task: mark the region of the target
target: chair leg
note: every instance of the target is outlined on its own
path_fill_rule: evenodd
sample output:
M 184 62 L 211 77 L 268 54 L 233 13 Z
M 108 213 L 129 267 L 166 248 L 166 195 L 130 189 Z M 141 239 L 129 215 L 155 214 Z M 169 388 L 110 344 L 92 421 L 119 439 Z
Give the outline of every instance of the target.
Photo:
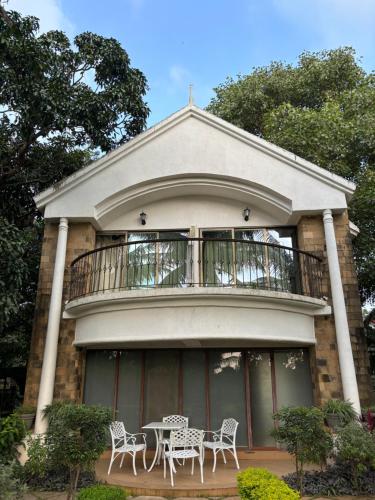
M 113 451 L 111 457 L 111 458 L 108 470 L 108 475 L 110 474 L 111 468 L 114 460 L 113 455 Z
M 164 454 L 163 465 L 163 470 L 164 480 L 166 477 L 166 458 Z
M 173 488 L 174 486 L 173 469 L 172 459 L 171 457 L 169 460 L 170 472 L 171 480 L 171 484 Z
M 234 446 L 233 450 L 233 454 L 234 456 L 237 469 L 241 469 L 240 468 L 237 456 L 236 449 Z
M 203 459 L 199 458 L 200 468 L 201 479 L 201 483 L 203 483 L 204 482 L 203 477 Z
M 216 449 L 213 449 L 214 459 L 213 469 L 212 472 L 215 472 L 216 466 L 216 453 L 217 455 Z
M 192 459 L 192 462 L 191 475 L 195 474 L 194 473 L 194 456 Z
M 122 456 L 120 464 L 120 468 L 122 468 L 123 463 L 125 455 L 125 453 L 123 453 Z
M 224 464 L 226 464 L 226 460 L 225 453 L 223 449 L 221 449 L 221 453 L 223 457 Z
M 133 471 L 135 476 L 137 476 L 136 468 L 135 463 L 136 453 L 134 452 L 132 456 L 133 456 L 133 461 L 132 459 L 133 465 Z
M 143 451 L 143 461 L 144 469 L 147 470 L 146 461 L 146 446 Z

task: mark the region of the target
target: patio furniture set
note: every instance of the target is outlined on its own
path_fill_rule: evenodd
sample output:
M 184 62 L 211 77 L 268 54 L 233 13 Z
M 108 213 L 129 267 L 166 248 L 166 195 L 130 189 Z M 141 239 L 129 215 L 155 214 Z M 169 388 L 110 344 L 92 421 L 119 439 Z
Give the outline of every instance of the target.
M 127 453 L 132 457 L 133 473 L 137 475 L 135 460 L 137 452 L 142 452 L 144 469 L 150 472 L 163 458 L 164 478 L 166 478 L 166 463 L 168 461 L 172 486 L 174 486 L 174 476 L 176 472 L 175 461 L 180 465 L 187 459 L 192 459 L 191 474 L 194 474 L 194 459 L 198 459 L 200 470 L 201 480 L 203 484 L 203 466 L 206 448 L 212 450 L 213 456 L 213 472 L 215 472 L 217 455 L 220 451 L 226 465 L 225 451 L 230 452 L 234 458 L 238 470 L 239 468 L 235 442 L 238 423 L 234 418 L 223 419 L 221 428 L 215 431 L 206 431 L 188 427 L 188 417 L 180 415 L 170 415 L 163 418 L 161 422 L 151 422 L 141 428 L 147 430 L 154 430 L 156 441 L 155 454 L 151 465 L 147 470 L 146 461 L 146 454 L 147 446 L 145 433 L 137 433 L 133 434 L 126 431 L 124 423 L 119 421 L 114 421 L 110 426 L 110 430 L 112 442 L 112 450 L 108 473 L 110 474 L 113 462 L 121 456 L 120 468 L 122 467 L 125 455 Z M 163 437 L 166 431 L 170 432 L 169 437 Z

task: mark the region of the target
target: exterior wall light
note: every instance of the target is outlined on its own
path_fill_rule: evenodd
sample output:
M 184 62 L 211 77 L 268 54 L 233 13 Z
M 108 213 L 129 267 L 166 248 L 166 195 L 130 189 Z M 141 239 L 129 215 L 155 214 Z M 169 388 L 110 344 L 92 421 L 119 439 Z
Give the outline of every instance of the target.
M 250 214 L 250 210 L 248 207 L 243 210 L 243 217 L 246 222 L 249 220 Z
M 139 215 L 140 215 L 140 220 L 142 225 L 146 225 L 146 221 L 147 215 L 146 213 L 142 211 Z

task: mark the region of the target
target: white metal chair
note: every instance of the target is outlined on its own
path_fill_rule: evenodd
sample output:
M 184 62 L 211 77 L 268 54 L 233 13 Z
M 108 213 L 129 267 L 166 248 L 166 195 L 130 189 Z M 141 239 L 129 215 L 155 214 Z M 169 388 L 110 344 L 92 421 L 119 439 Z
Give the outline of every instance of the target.
M 237 469 L 239 469 L 239 466 L 236 449 L 236 443 L 235 445 L 237 428 L 239 424 L 234 418 L 223 419 L 222 425 L 220 429 L 215 431 L 205 431 L 205 433 L 213 435 L 213 441 L 204 441 L 204 447 L 212 450 L 214 458 L 213 471 L 215 473 L 216 465 L 216 456 L 219 451 L 222 453 L 223 459 L 226 465 L 225 450 L 229 451 L 233 455 L 236 465 Z
M 197 457 L 200 465 L 201 482 L 203 483 L 203 441 L 204 431 L 192 428 L 183 428 L 179 430 L 171 432 L 169 441 L 167 445 L 168 449 L 164 455 L 164 478 L 166 478 L 166 459 L 168 459 L 171 479 L 171 484 L 174 488 L 174 480 L 173 476 L 176 472 L 173 462 L 174 459 L 183 459 L 183 460 L 191 458 L 192 462 L 191 474 L 194 475 L 194 461 Z
M 170 415 L 165 417 L 164 418 L 163 416 L 162 421 L 168 423 L 172 423 L 183 424 L 185 429 L 189 426 L 188 425 L 189 418 L 181 415 Z M 163 450 L 163 455 L 164 457 L 165 449 L 169 442 L 169 438 L 163 438 L 161 442 L 161 443 Z
M 115 421 L 110 424 L 110 430 L 112 442 L 112 451 L 111 458 L 108 470 L 108 476 L 110 473 L 112 465 L 118 456 L 122 455 L 120 466 L 120 468 L 122 467 L 124 458 L 126 453 L 130 454 L 132 458 L 133 469 L 134 475 L 137 475 L 135 464 L 136 455 L 138 451 L 143 451 L 143 461 L 144 469 L 147 470 L 145 456 L 147 447 L 146 442 L 146 433 L 138 433 L 134 434 L 128 433 L 125 429 L 124 423 L 120 421 Z M 144 442 L 137 444 L 136 442 L 139 435 Z

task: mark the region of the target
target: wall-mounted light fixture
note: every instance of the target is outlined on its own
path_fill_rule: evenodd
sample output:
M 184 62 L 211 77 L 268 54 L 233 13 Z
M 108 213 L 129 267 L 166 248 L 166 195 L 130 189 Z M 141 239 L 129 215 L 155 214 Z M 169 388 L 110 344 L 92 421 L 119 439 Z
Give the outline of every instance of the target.
M 140 216 L 140 220 L 142 225 L 146 225 L 146 221 L 147 215 L 143 210 L 139 215 Z
M 246 222 L 249 220 L 250 214 L 250 210 L 247 206 L 243 211 L 243 217 Z

